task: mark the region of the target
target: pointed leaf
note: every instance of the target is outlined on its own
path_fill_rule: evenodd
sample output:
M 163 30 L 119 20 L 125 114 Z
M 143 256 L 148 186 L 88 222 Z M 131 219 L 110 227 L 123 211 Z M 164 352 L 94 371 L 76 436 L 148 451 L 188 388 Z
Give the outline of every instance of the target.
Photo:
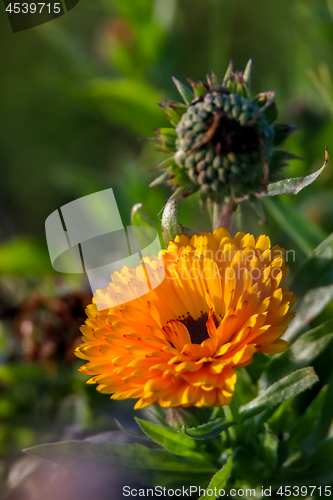
M 193 92 L 185 85 L 179 81 L 179 80 L 174 77 L 172 77 L 172 79 L 178 90 L 183 99 L 186 104 L 190 104 L 194 98 Z
M 202 462 L 204 459 L 203 455 L 197 451 L 197 446 L 195 441 L 180 431 L 160 426 L 135 417 L 135 419 L 141 429 L 146 435 L 169 451 L 170 451 L 176 455 L 184 456 L 192 460 Z
M 304 177 L 292 178 L 284 180 L 274 183 L 268 185 L 267 196 L 273 196 L 285 194 L 296 194 L 316 180 L 325 168 L 328 162 L 328 155 L 326 150 L 324 165 L 320 169 L 313 173 L 309 175 Z
M 318 381 L 318 378 L 311 366 L 297 371 L 285 377 L 272 385 L 256 398 L 254 400 L 240 408 L 240 415 L 243 421 L 262 412 L 264 410 L 285 400 L 295 396 L 308 388 Z
M 145 484 L 159 485 L 171 484 L 200 484 L 208 478 L 216 469 L 206 462 L 198 464 L 191 463 L 188 459 L 177 456 L 165 450 L 150 449 L 140 444 L 126 445 L 103 443 L 93 443 L 85 441 L 69 441 L 42 445 L 23 450 L 28 454 L 57 464 L 77 474 L 81 472 L 86 467 L 105 467 L 106 470 L 115 469 L 124 477 L 128 476 Z
M 200 496 L 199 500 L 206 500 L 206 498 L 210 496 L 208 490 L 213 490 L 214 492 L 215 488 L 217 492 L 225 487 L 227 480 L 229 477 L 231 473 L 233 465 L 232 457 L 230 457 L 225 465 L 214 475 L 209 484 L 207 488 L 202 496 Z
M 183 432 L 188 436 L 194 439 L 199 440 L 203 440 L 212 439 L 220 435 L 224 431 L 231 426 L 235 426 L 235 422 L 231 422 L 224 418 L 219 418 L 215 420 L 204 424 L 197 427 L 186 428 L 184 425 Z

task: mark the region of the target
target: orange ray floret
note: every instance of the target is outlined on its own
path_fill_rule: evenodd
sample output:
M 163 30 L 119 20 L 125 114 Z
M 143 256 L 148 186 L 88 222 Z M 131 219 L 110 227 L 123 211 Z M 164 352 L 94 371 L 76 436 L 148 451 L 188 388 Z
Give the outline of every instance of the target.
M 145 278 L 142 268 L 125 268 L 113 274 L 108 289 L 97 291 L 104 304 L 121 304 L 125 296 L 127 303 L 99 310 L 94 303 L 87 307 L 88 320 L 81 329 L 83 342 L 76 350 L 76 356 L 88 361 L 79 371 L 92 376 L 88 383 L 97 383 L 99 392 L 111 394 L 113 399 L 138 398 L 135 408 L 142 408 L 154 402 L 164 407 L 181 406 L 223 406 L 231 402 L 237 377 L 234 369 L 249 364 L 256 352 L 272 354 L 284 351 L 289 344 L 281 338 L 294 314 L 288 311 L 296 299 L 288 288 L 280 286 L 288 273 L 284 257 L 284 250 L 277 246 L 271 248 L 269 237 L 263 235 L 256 239 L 250 234 L 238 233 L 233 239 L 224 228 L 219 228 L 212 234 L 206 233 L 190 238 L 179 235 L 160 256 L 143 259 L 150 279 L 157 280 L 158 286 L 145 295 L 140 295 Z M 161 260 L 165 268 L 165 278 L 161 283 Z

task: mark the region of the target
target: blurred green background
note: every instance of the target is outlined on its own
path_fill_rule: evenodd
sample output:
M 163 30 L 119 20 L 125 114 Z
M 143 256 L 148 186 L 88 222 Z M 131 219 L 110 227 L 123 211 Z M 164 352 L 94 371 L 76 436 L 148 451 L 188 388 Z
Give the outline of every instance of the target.
M 277 2 L 238 0 L 80 0 L 78 6 L 66 15 L 43 26 L 12 34 L 4 8 L 0 8 L 0 91 L 1 101 L 0 124 L 0 315 L 0 475 L 2 484 L 8 486 L 8 474 L 23 447 L 68 435 L 77 436 L 115 427 L 113 417 L 118 414 L 130 421 L 132 402 L 116 405 L 84 384 L 86 378 L 76 372 L 77 365 L 69 354 L 77 339 L 77 323 L 69 324 L 65 303 L 69 297 L 80 325 L 87 296 L 73 298 L 73 291 L 86 287 L 76 277 L 57 274 L 52 271 L 46 247 L 44 223 L 48 215 L 62 205 L 82 196 L 110 187 L 114 189 L 123 221 L 129 224 L 132 205 L 141 203 L 148 219 L 157 227 L 169 192 L 165 187 L 147 188 L 155 175 L 148 170 L 163 158 L 150 144 L 138 141 L 138 137 L 152 136 L 155 129 L 165 124 L 165 117 L 157 104 L 160 98 L 178 99 L 171 77 L 201 79 L 213 69 L 221 80 L 229 61 L 233 59 L 235 68 L 242 71 L 249 57 L 253 58 L 252 87 L 254 93 L 271 90 L 276 92 L 280 121 L 300 127 L 287 142 L 287 149 L 302 157 L 304 161 L 293 161 L 284 172 L 285 177 L 307 175 L 323 165 L 325 145 L 332 154 L 333 118 L 333 0 L 281 0 Z M 244 210 L 239 226 L 257 236 L 264 230 L 276 244 L 295 250 L 296 262 L 289 262 L 293 274 L 304 259 L 333 229 L 333 171 L 330 165 L 315 183 L 294 197 L 284 197 L 264 203 L 268 226 L 261 228 L 257 217 Z M 197 230 L 208 230 L 210 224 L 208 214 L 199 210 L 197 200 L 195 196 L 180 203 L 181 222 Z M 41 352 L 46 331 L 57 320 L 57 341 L 52 340 L 49 351 Z M 68 338 L 58 338 L 64 330 L 69 331 Z M 9 485 L 18 486 L 17 476 Z M 330 318 L 329 307 L 323 314 Z M 330 374 L 323 372 L 324 382 Z

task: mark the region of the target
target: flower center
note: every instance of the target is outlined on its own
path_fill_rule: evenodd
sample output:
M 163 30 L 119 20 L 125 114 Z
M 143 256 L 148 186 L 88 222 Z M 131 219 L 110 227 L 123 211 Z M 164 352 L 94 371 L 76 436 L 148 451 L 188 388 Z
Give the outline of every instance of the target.
M 230 153 L 238 154 L 245 153 L 250 153 L 254 151 L 259 151 L 259 141 L 258 136 L 255 130 L 252 126 L 242 126 L 237 120 L 231 119 L 221 113 L 220 114 L 216 114 L 214 119 L 211 123 L 207 122 L 208 128 L 212 128 L 212 135 L 211 142 L 216 149 L 216 153 L 222 156 L 226 156 Z
M 202 313 L 200 317 L 195 320 L 188 313 L 188 316 L 181 319 L 180 320 L 187 328 L 191 338 L 192 344 L 200 344 L 206 339 L 210 337 L 207 330 L 206 323 L 208 319 L 208 313 Z

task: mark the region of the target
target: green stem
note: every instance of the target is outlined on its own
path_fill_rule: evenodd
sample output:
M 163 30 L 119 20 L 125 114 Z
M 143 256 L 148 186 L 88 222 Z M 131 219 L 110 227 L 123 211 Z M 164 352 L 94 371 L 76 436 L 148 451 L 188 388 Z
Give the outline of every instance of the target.
M 224 227 L 226 229 L 230 232 L 231 231 L 231 227 L 233 211 L 233 200 L 232 198 L 223 204 L 214 203 L 213 206 L 214 213 L 213 214 L 213 230 L 214 230 L 220 227 Z

